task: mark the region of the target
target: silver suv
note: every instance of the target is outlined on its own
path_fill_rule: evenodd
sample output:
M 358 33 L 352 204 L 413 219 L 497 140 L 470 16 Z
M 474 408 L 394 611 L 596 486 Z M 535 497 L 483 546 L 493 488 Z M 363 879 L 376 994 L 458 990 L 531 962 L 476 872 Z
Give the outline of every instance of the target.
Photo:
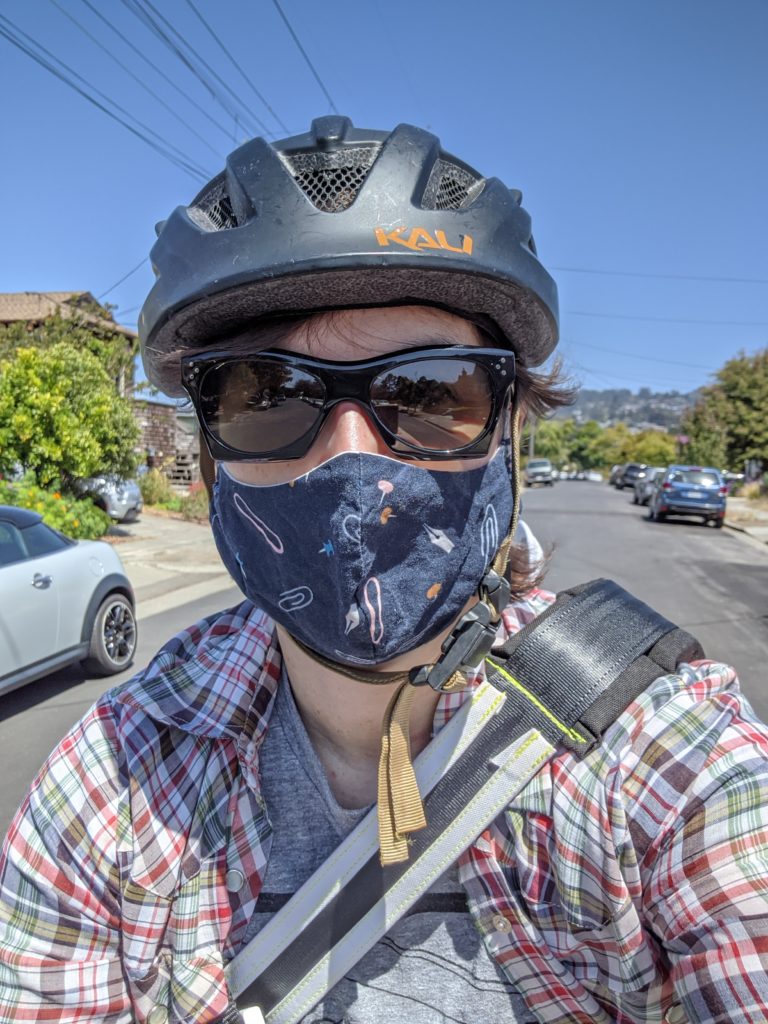
M 137 481 L 109 474 L 104 474 L 98 476 L 77 481 L 76 488 L 81 495 L 90 497 L 98 507 L 105 511 L 116 522 L 130 522 L 136 519 L 143 508 L 143 499 Z
M 526 486 L 532 486 L 536 484 L 542 484 L 546 486 L 553 486 L 554 482 L 553 468 L 550 460 L 541 458 L 530 459 L 525 467 L 524 478 Z

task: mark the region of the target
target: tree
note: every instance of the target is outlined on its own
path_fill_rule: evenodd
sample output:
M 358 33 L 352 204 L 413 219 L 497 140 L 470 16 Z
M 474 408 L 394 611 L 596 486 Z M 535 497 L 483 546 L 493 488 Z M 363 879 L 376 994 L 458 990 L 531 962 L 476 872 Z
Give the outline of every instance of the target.
M 685 452 L 687 458 L 697 454 L 709 454 L 709 458 L 696 458 L 691 461 L 723 467 L 739 468 L 748 460 L 758 460 L 768 464 L 768 347 L 752 356 L 743 353 L 727 362 L 717 374 L 715 383 L 703 389 L 698 402 L 690 414 L 685 418 L 681 430 L 691 438 Z
M 647 430 L 633 435 L 630 450 L 630 460 L 653 466 L 666 466 L 676 461 L 677 451 L 675 439 L 670 435 L 661 431 Z
M 0 360 L 11 358 L 19 348 L 34 348 L 47 349 L 62 342 L 91 353 L 99 360 L 119 391 L 124 381 L 133 381 L 133 366 L 138 342 L 110 327 L 111 319 L 110 308 L 95 303 L 75 308 L 71 317 L 65 318 L 59 315 L 51 316 L 38 325 L 31 326 L 23 322 L 15 322 L 8 325 L 0 325 Z
M 568 460 L 569 455 L 568 434 L 570 421 L 551 419 L 543 419 L 535 423 L 535 457 L 548 458 L 558 468 L 562 467 Z
M 42 486 L 54 484 L 68 490 L 73 479 L 106 472 L 128 475 L 136 469 L 135 447 L 139 432 L 128 401 L 118 396 L 113 383 L 99 359 L 90 352 L 61 342 L 49 348 L 18 348 L 12 358 L 0 362 L 0 471 L 8 472 L 18 466 L 32 471 Z

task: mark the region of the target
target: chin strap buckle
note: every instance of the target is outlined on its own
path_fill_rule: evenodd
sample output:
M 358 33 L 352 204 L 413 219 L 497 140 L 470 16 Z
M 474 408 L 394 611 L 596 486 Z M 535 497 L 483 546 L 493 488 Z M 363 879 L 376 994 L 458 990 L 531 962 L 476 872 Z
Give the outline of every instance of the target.
M 463 615 L 442 645 L 442 657 L 433 665 L 427 665 L 412 669 L 409 675 L 409 681 L 413 686 L 428 685 L 440 692 L 456 673 L 476 669 L 490 652 L 496 637 L 498 617 L 508 602 L 510 588 L 508 581 L 490 569 L 481 582 L 479 589 L 481 600 Z

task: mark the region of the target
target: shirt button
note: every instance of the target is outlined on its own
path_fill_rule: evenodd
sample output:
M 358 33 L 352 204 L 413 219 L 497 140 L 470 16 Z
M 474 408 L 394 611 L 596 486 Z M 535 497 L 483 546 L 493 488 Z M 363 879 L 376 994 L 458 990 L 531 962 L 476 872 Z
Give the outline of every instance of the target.
M 492 924 L 495 930 L 506 934 L 512 930 L 512 924 L 503 914 L 495 914 L 492 918 Z
M 164 1007 L 156 1004 L 150 1011 L 147 1017 L 147 1024 L 166 1024 L 169 1015 L 168 1010 Z
M 683 1009 L 680 1005 L 672 1005 L 667 1011 L 664 1018 L 665 1024 L 687 1024 L 687 1018 Z
M 232 893 L 239 892 L 242 888 L 245 880 L 242 872 L 237 869 L 232 869 L 227 872 L 225 882 L 227 890 Z

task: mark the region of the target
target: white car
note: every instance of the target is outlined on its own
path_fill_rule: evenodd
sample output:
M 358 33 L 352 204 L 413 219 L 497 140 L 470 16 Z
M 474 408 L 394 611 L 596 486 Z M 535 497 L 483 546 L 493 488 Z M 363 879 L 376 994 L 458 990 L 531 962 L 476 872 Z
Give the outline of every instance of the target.
M 117 553 L 108 543 L 73 540 L 46 525 L 38 512 L 0 504 L 0 693 L 6 692 L 79 660 L 91 674 L 108 675 L 127 669 L 133 658 L 137 641 L 134 593 Z

